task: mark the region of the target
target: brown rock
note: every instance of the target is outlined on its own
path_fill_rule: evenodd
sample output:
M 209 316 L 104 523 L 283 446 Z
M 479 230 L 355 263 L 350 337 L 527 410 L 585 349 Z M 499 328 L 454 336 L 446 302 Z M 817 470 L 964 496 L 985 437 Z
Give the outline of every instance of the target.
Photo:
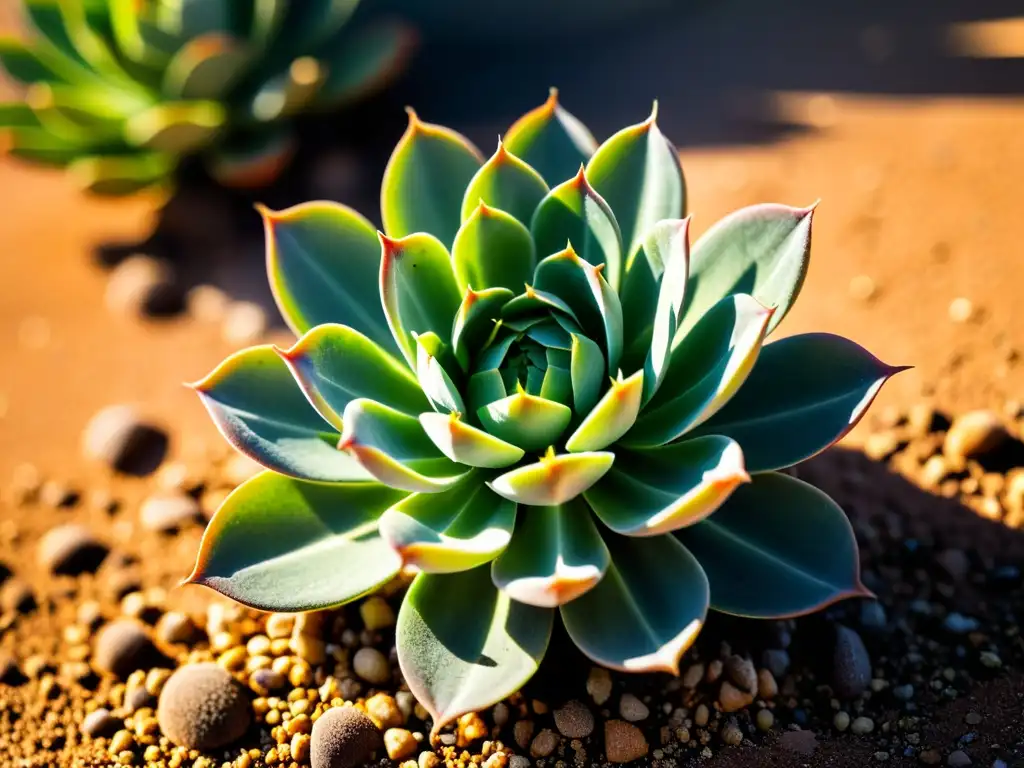
M 625 763 L 637 760 L 647 755 L 649 747 L 642 731 L 636 726 L 621 720 L 609 720 L 605 722 L 604 733 L 606 758 L 609 762 L 618 763 Z
M 723 712 L 733 712 L 744 708 L 750 705 L 754 699 L 754 694 L 741 690 L 727 680 L 722 683 L 719 693 L 718 700 Z
M 1000 446 L 1007 438 L 1006 430 L 997 414 L 988 410 L 977 410 L 963 414 L 955 419 L 946 436 L 943 448 L 944 454 L 948 457 L 961 459 L 976 458 L 989 453 Z
M 93 650 L 93 665 L 99 670 L 123 679 L 136 670 L 158 665 L 163 659 L 150 640 L 141 624 L 133 620 L 121 619 L 105 625 L 96 635 Z
M 244 690 L 224 669 L 212 662 L 186 665 L 177 669 L 164 684 L 159 699 L 157 715 L 161 731 L 175 744 L 191 749 L 210 750 L 225 746 L 241 737 L 248 728 L 251 718 L 249 706 Z
M 86 572 L 95 572 L 106 557 L 109 549 L 94 536 L 86 526 L 72 523 L 58 526 L 49 530 L 40 541 L 37 552 L 39 563 L 51 573 L 61 575 L 76 575 Z
M 366 762 L 383 744 L 382 736 L 370 718 L 354 707 L 334 707 L 324 712 L 313 725 L 310 752 L 312 768 L 353 768 Z
M 593 713 L 583 704 L 577 700 L 571 700 L 561 707 L 555 710 L 553 715 L 556 728 L 564 736 L 571 739 L 582 739 L 587 737 L 593 732 L 595 725 Z

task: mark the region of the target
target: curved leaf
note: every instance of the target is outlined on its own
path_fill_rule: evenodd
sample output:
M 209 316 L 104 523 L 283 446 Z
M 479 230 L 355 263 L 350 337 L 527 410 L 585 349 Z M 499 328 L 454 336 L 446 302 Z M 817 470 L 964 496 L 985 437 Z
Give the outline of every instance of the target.
M 511 543 L 492 563 L 492 580 L 497 587 L 519 602 L 542 607 L 555 607 L 570 602 L 594 587 L 602 578 L 609 565 L 609 553 L 585 504 L 578 498 L 557 506 L 519 509 Z
M 288 326 L 299 336 L 323 323 L 342 323 L 363 334 L 389 353 L 398 350 L 386 321 L 379 296 L 380 248 L 375 231 L 369 221 L 350 208 L 333 202 L 312 202 L 298 205 L 280 212 L 258 207 L 264 221 L 269 282 L 277 304 Z
M 434 410 L 443 414 L 461 414 L 466 410 L 460 393 L 434 352 L 440 352 L 443 344 L 426 344 L 426 339 L 435 340 L 437 336 L 431 333 L 416 337 L 417 347 L 417 377 L 421 388 Z
M 605 267 L 607 280 L 614 290 L 618 289 L 622 268 L 622 240 L 614 214 L 606 202 L 591 186 L 581 165 L 575 177 L 553 188 L 537 207 L 530 225 L 539 258 L 562 251 L 568 242 L 582 258 L 596 267 Z
M 221 32 L 210 32 L 189 40 L 174 55 L 166 67 L 164 74 L 163 91 L 169 98 L 190 100 L 195 99 L 222 99 L 228 91 L 246 72 L 251 54 L 243 42 Z
M 469 377 L 466 388 L 466 402 L 472 413 L 480 420 L 480 411 L 489 405 L 507 397 L 504 382 L 499 371 L 493 368 L 475 373 Z
M 686 334 L 714 304 L 726 296 L 737 293 L 748 293 L 765 305 L 777 310 L 769 327 L 769 333 L 781 321 L 796 299 L 806 274 L 811 242 L 811 224 L 814 207 L 798 208 L 775 204 L 762 204 L 741 209 L 720 220 L 698 239 L 691 252 L 689 290 L 676 338 Z
M 513 503 L 496 495 L 486 488 L 477 473 L 472 473 L 450 489 L 436 494 L 413 494 L 400 501 L 384 513 L 379 523 L 381 537 L 401 556 L 404 564 L 431 573 L 449 573 L 471 569 L 491 561 L 507 546 L 511 538 L 517 510 Z
M 462 205 L 462 221 L 466 222 L 481 203 L 507 212 L 525 225 L 529 225 L 536 207 L 548 192 L 548 186 L 539 173 L 522 160 L 507 150 L 503 142 L 499 140 L 497 151 L 478 170 L 466 189 Z
M 860 582 L 858 550 L 853 531 L 845 514 L 826 494 L 796 479 L 775 473 L 756 475 L 752 483 L 738 489 L 714 516 L 674 534 L 701 561 L 711 585 L 712 608 L 729 614 L 761 618 L 785 618 L 813 612 L 843 598 L 871 595 Z
M 853 341 L 830 334 L 817 333 L 792 336 L 764 346 L 753 370 L 743 386 L 723 408 L 691 434 L 724 434 L 742 445 L 748 469 L 752 472 L 761 472 L 795 465 L 815 455 L 839 440 L 857 424 L 887 379 L 906 368 L 887 366 Z
M 588 178 L 614 212 L 622 233 L 622 240 L 626 255 L 624 271 L 629 272 L 645 238 L 656 223 L 665 219 L 677 219 L 685 214 L 686 192 L 684 178 L 677 151 L 657 126 L 657 101 L 650 116 L 642 123 L 622 129 L 603 143 L 587 164 Z
M 520 504 L 532 506 L 557 506 L 565 503 L 589 488 L 608 472 L 616 456 L 609 452 L 589 452 L 556 455 L 551 448 L 548 452 L 535 463 L 524 465 L 500 475 L 487 483 L 490 488 L 500 495 Z
M 389 328 L 412 368 L 416 365 L 416 346 L 414 335 L 433 331 L 439 338 L 448 338 L 461 302 L 461 296 L 452 268 L 450 257 L 443 243 L 430 234 L 418 233 L 397 240 L 381 234 L 380 294 Z
M 678 675 L 680 658 L 692 644 L 703 627 L 709 604 L 708 580 L 697 560 L 680 543 L 670 536 L 631 538 L 611 534 L 604 537 L 613 563 L 597 587 L 560 609 L 567 632 L 580 650 L 597 664 L 626 672 L 665 672 Z
M 571 361 L 570 370 L 574 405 L 576 413 L 587 413 L 598 403 L 606 374 L 605 358 L 596 342 L 580 334 L 572 334 Z
M 453 574 L 420 574 L 412 584 L 400 608 L 396 630 L 399 665 L 410 690 L 433 718 L 432 736 L 463 714 L 488 707 L 518 690 L 535 672 L 547 648 L 553 623 L 553 611 L 519 603 L 502 593 L 491 583 L 489 567 L 482 567 Z
M 341 415 L 348 404 L 355 399 L 371 397 L 386 405 L 412 415 L 420 413 L 429 406 L 415 378 L 407 368 L 361 333 L 345 325 L 326 323 L 309 331 L 289 350 L 278 350 L 310 403 L 322 417 L 340 431 L 343 427 Z
M 435 493 L 451 486 L 464 476 L 466 469 L 446 458 L 428 437 L 418 419 L 368 399 L 357 399 L 349 403 L 343 414 L 344 427 L 338 447 L 353 457 L 361 467 L 380 482 L 391 487 L 414 492 Z
M 569 424 L 572 414 L 571 409 L 562 404 L 529 394 L 520 388 L 520 391 L 479 408 L 476 414 L 484 428 L 491 434 L 506 442 L 528 451 L 543 449 L 555 442 Z
M 595 407 L 591 410 L 566 443 L 566 449 L 571 452 L 600 450 L 614 443 L 630 429 L 635 422 L 640 409 L 644 372 L 638 371 L 626 379 L 620 377 L 612 382 L 611 387 Z
M 293 378 L 287 366 L 270 344 L 243 350 L 229 357 L 204 379 L 192 385 L 221 433 L 235 448 L 267 467 L 283 474 L 302 479 L 332 482 L 370 480 L 371 476 L 348 457 L 334 447 L 339 435 L 312 408 Z
M 652 449 L 616 452 L 616 464 L 601 480 L 584 493 L 585 498 L 603 523 L 618 534 L 630 536 L 655 536 L 699 522 L 717 510 L 740 484 L 751 481 L 744 467 L 743 454 L 738 444 L 726 437 L 706 436 Z
M 643 408 L 634 428 L 625 436 L 624 443 L 634 446 L 655 446 L 675 440 L 708 419 L 724 405 L 742 385 L 756 361 L 772 312 L 747 295 L 738 294 L 724 299 L 708 312 L 690 334 L 673 350 L 660 388 Z
M 522 458 L 525 452 L 521 449 L 462 421 L 457 414 L 425 413 L 418 416 L 427 435 L 443 454 L 455 462 L 473 467 L 500 468 L 513 464 Z
M 552 87 L 546 103 L 520 117 L 509 129 L 504 139 L 506 149 L 537 170 L 549 186 L 571 177 L 581 165 L 586 163 L 597 148 L 597 142 L 585 126 L 558 103 L 558 90 Z
M 483 162 L 480 152 L 463 136 L 447 128 L 422 122 L 413 110 L 409 109 L 409 123 L 405 133 L 396 147 L 385 170 L 381 192 L 381 211 L 385 232 L 389 237 L 400 238 L 419 232 L 429 233 L 446 245 L 451 244 L 460 225 L 462 201 L 467 186 Z
M 649 346 L 644 364 L 645 373 L 644 402 L 648 401 L 659 388 L 668 367 L 673 342 L 685 301 L 689 259 L 689 219 L 659 221 L 644 241 L 643 255 L 648 267 L 637 267 L 638 273 L 647 268 L 650 274 L 657 276 L 655 285 L 656 303 L 652 325 L 648 326 Z M 636 338 L 630 335 L 631 329 L 627 326 L 623 333 L 626 338 Z M 639 312 L 641 307 L 631 307 L 632 311 Z M 629 316 L 624 306 L 624 317 L 628 320 Z M 642 297 L 649 302 L 650 297 Z
M 227 497 L 204 532 L 195 568 L 187 582 L 205 585 L 239 602 L 259 610 L 296 612 L 317 610 L 349 602 L 378 588 L 398 574 L 402 559 L 377 535 L 377 517 L 404 494 L 375 483 L 320 484 L 300 481 L 266 471 L 246 481 Z
M 70 163 L 67 172 L 79 188 L 100 195 L 118 196 L 131 194 L 156 185 L 166 180 L 177 166 L 177 159 L 166 154 L 158 153 L 140 153 L 126 156 L 104 156 L 82 157 Z
M 400 21 L 383 20 L 362 28 L 356 35 L 347 37 L 343 43 L 331 39 L 317 52 L 316 59 L 326 65 L 327 74 L 315 96 L 314 103 L 319 107 L 337 107 L 371 95 L 386 86 L 405 68 L 417 45 L 416 31 Z
M 532 279 L 535 261 L 534 243 L 529 230 L 510 213 L 491 207 L 481 202 L 464 221 L 455 238 L 451 254 L 454 272 L 461 290 L 503 287 L 517 292 Z
M 228 117 L 223 106 L 214 101 L 192 101 L 159 104 L 128 118 L 124 126 L 125 139 L 130 145 L 151 150 L 183 155 L 195 152 L 211 144 L 225 126 Z
M 268 186 L 279 177 L 294 155 L 297 143 L 293 135 L 286 130 L 265 128 L 260 134 L 235 141 L 228 145 L 221 145 L 204 156 L 205 165 L 213 178 L 226 187 L 240 189 L 254 189 Z M 374 259 L 379 258 L 379 245 L 374 241 Z M 285 315 L 286 320 L 291 326 L 291 320 Z M 271 285 L 273 289 L 274 279 L 271 275 Z
M 454 355 L 465 372 L 469 370 L 472 357 L 483 348 L 494 332 L 496 323 L 501 316 L 502 307 L 513 298 L 513 292 L 504 288 L 491 288 L 478 291 L 466 290 L 454 321 L 451 337 Z

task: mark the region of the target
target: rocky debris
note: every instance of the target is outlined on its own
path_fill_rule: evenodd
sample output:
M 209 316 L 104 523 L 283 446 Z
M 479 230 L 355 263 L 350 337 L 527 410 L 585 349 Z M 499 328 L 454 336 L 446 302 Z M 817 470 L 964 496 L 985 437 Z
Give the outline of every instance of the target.
M 104 299 L 107 308 L 115 314 L 138 316 L 165 316 L 181 311 L 183 296 L 172 264 L 166 260 L 143 254 L 136 254 L 125 259 L 112 270 L 109 276 Z
M 596 724 L 591 710 L 578 700 L 571 700 L 553 712 L 553 718 L 557 731 L 567 738 L 574 739 L 583 739 L 588 737 L 593 731 Z
M 391 678 L 391 670 L 387 659 L 377 648 L 367 647 L 362 647 L 355 654 L 352 661 L 353 669 L 358 676 L 367 682 L 379 685 L 386 683 Z
M 366 762 L 384 743 L 379 730 L 371 719 L 354 707 L 336 707 L 327 710 L 313 723 L 310 750 L 312 768 L 354 768 Z
M 609 720 L 605 722 L 604 733 L 605 750 L 607 761 L 614 763 L 625 763 L 640 759 L 648 754 L 649 745 L 642 731 L 634 725 L 620 720 Z
M 167 435 L 163 430 L 145 421 L 133 406 L 127 405 L 112 405 L 103 409 L 93 416 L 84 430 L 82 440 L 83 452 L 88 460 L 101 462 L 116 471 L 134 475 L 148 475 L 162 463 L 168 444 Z
M 978 458 L 994 451 L 1007 439 L 1008 435 L 1000 417 L 995 412 L 984 410 L 978 410 L 965 413 L 954 420 L 945 437 L 943 445 L 943 452 L 947 457 L 956 461 Z
M 248 728 L 251 718 L 249 706 L 242 688 L 225 670 L 216 664 L 208 662 L 181 666 L 168 678 L 160 693 L 157 716 L 161 731 L 175 744 L 192 749 L 208 750 L 222 747 L 239 739 Z
M 108 709 L 104 708 L 98 708 L 86 716 L 82 723 L 81 729 L 84 734 L 91 738 L 106 737 L 111 736 L 121 728 L 122 724 L 118 719 L 114 717 Z
M 855 631 L 838 624 L 835 629 L 835 643 L 833 653 L 833 688 L 839 697 L 849 699 L 855 698 L 867 689 L 871 679 L 871 661 L 863 641 Z
M 649 708 L 637 697 L 630 693 L 626 693 L 620 698 L 619 707 L 619 713 L 622 718 L 628 722 L 638 722 L 647 719 L 650 713 Z
M 165 533 L 172 533 L 187 525 L 197 522 L 201 519 L 199 503 L 191 496 L 178 492 L 162 492 L 151 496 L 144 500 L 139 511 L 140 521 L 145 529 Z
M 164 660 L 149 638 L 142 624 L 131 619 L 118 619 L 102 627 L 94 639 L 92 658 L 93 665 L 97 670 L 124 679 L 135 671 L 155 666 Z
M 68 523 L 51 529 L 43 536 L 38 546 L 37 555 L 40 565 L 51 573 L 58 575 L 76 575 L 86 572 L 95 572 L 106 557 L 109 550 L 92 532 L 88 527 L 75 523 Z
M 204 323 L 217 323 L 222 322 L 227 310 L 230 300 L 226 293 L 216 286 L 202 284 L 192 287 L 187 293 L 185 299 L 185 307 L 189 315 Z

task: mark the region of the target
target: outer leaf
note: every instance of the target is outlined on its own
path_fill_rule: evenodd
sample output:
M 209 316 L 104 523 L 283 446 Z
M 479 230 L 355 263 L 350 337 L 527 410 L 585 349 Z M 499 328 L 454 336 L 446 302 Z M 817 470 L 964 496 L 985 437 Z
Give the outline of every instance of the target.
M 656 536 L 699 522 L 717 510 L 740 484 L 751 481 L 744 467 L 743 454 L 738 444 L 726 437 L 706 436 L 652 449 L 616 452 L 616 464 L 608 474 L 583 494 L 604 524 L 617 533 L 629 536 Z
M 174 170 L 177 164 L 177 159 L 169 155 L 158 153 L 142 153 L 125 156 L 104 156 L 84 157 L 69 163 L 68 172 L 79 188 L 100 195 L 118 196 L 131 194 L 158 184 L 166 179 Z
M 222 104 L 210 101 L 194 101 L 160 104 L 130 117 L 125 123 L 125 140 L 131 145 L 157 151 L 178 154 L 188 154 L 199 150 L 210 144 L 221 131 L 227 120 L 227 115 Z
M 271 469 L 300 479 L 340 482 L 372 479 L 370 475 L 334 446 L 339 435 L 309 405 L 284 362 L 270 344 L 243 350 L 229 357 L 204 379 L 192 385 L 221 433 L 238 450 Z
M 206 166 L 213 177 L 224 186 L 233 188 L 252 189 L 268 186 L 279 177 L 294 155 L 296 148 L 296 140 L 287 130 L 264 128 L 260 134 L 235 141 L 228 145 L 221 145 L 204 156 Z M 375 241 L 374 258 L 379 257 L 379 250 Z
M 893 375 L 905 369 L 886 365 L 855 343 L 840 336 L 816 333 L 793 336 L 764 346 L 757 363 L 744 385 L 726 406 L 693 433 L 726 435 L 741 444 L 750 471 L 759 472 L 787 467 L 802 462 L 833 444 L 851 430 L 864 414 L 885 382 Z
M 517 291 L 532 279 L 535 261 L 534 243 L 529 230 L 512 215 L 496 208 L 492 208 L 481 202 L 464 222 L 456 235 L 452 249 L 453 268 L 460 290 L 501 287 Z
M 653 324 L 648 327 L 649 345 L 644 366 L 646 372 L 644 402 L 648 401 L 659 388 L 668 366 L 673 342 L 685 301 L 689 259 L 689 219 L 660 221 L 652 230 L 644 242 L 643 257 L 648 266 L 637 266 L 635 271 L 641 275 L 646 268 L 648 274 L 656 275 L 659 283 L 655 285 L 656 303 Z M 626 338 L 637 338 L 630 335 L 632 330 L 628 325 L 630 315 L 624 311 L 627 326 L 623 333 Z M 631 307 L 633 312 L 641 311 L 639 307 Z
M 746 292 L 764 304 L 777 310 L 769 327 L 769 333 L 781 321 L 796 299 L 805 277 L 809 257 L 813 206 L 803 209 L 774 204 L 763 204 L 740 209 L 716 223 L 696 242 L 692 250 L 690 265 L 690 290 L 676 339 L 677 343 L 717 301 L 731 294 Z
M 506 397 L 506 391 L 501 374 L 498 370 L 492 368 L 474 373 L 468 380 L 466 390 L 466 400 L 468 407 L 479 417 L 481 409 Z
M 418 233 L 397 240 L 380 234 L 381 252 L 379 286 L 385 315 L 392 334 L 412 368 L 416 363 L 416 346 L 414 335 L 432 332 L 441 338 L 448 338 L 461 302 L 461 296 L 453 271 L 448 251 L 440 241 L 430 234 Z
M 585 163 L 597 148 L 597 143 L 587 128 L 576 118 L 559 105 L 557 89 L 552 88 L 546 103 L 524 115 L 511 126 L 504 139 L 505 147 L 538 171 L 550 186 L 572 176 L 581 165 Z
M 59 66 L 55 68 L 54 64 L 38 51 L 29 48 L 14 37 L 2 36 L 0 40 L 0 63 L 11 78 L 22 84 L 29 84 L 39 82 L 69 82 L 69 77 Z M 69 67 L 74 67 L 73 62 L 68 62 Z
M 600 348 L 594 341 L 580 334 L 572 334 L 572 340 L 570 372 L 573 392 L 573 400 L 576 413 L 587 413 L 598 403 L 606 372 L 605 360 Z
M 466 189 L 462 205 L 462 222 L 467 221 L 481 202 L 488 206 L 506 211 L 525 225 L 529 225 L 536 207 L 548 192 L 548 186 L 538 172 L 506 149 L 503 142 L 499 140 L 497 151 L 478 170 Z
M 338 447 L 349 454 L 371 475 L 379 481 L 391 487 L 414 492 L 437 493 L 451 486 L 464 476 L 465 468 L 447 459 L 427 436 L 417 418 L 407 415 L 371 400 L 357 398 L 347 406 L 343 415 L 344 427 Z
M 577 496 L 595 483 L 609 471 L 616 457 L 611 452 L 591 452 L 555 455 L 552 448 L 548 453 L 535 463 L 522 466 L 505 473 L 488 482 L 488 486 L 498 494 L 520 504 L 532 506 L 555 506 L 563 504 Z
M 562 251 L 568 243 L 584 260 L 597 267 L 605 266 L 607 282 L 617 291 L 622 269 L 622 240 L 614 214 L 608 204 L 591 186 L 581 165 L 575 177 L 553 188 L 538 206 L 530 225 L 539 258 Z
M 724 299 L 715 306 L 673 352 L 661 387 L 643 410 L 635 426 L 623 440 L 627 445 L 640 446 L 660 445 L 675 440 L 705 421 L 721 408 L 742 385 L 755 363 L 772 313 L 749 296 L 738 294 Z
M 456 463 L 474 467 L 501 468 L 515 463 L 524 456 L 524 451 L 517 447 L 466 423 L 460 419 L 458 414 L 422 413 L 419 418 L 426 433 L 442 453 Z
M 605 537 L 613 563 L 596 588 L 560 609 L 567 632 L 580 650 L 598 664 L 627 672 L 666 672 L 678 675 L 680 658 L 693 643 L 703 626 L 709 603 L 708 580 L 696 559 L 671 536 L 638 539 L 609 535 Z
M 319 106 L 338 106 L 351 103 L 374 93 L 389 84 L 406 66 L 416 47 L 416 32 L 408 26 L 398 21 L 384 20 L 361 29 L 355 37 L 349 36 L 342 43 L 333 39 L 322 47 L 316 58 L 326 64 L 327 75 L 317 93 L 315 102 Z
M 380 532 L 385 541 L 399 553 L 405 564 L 429 573 L 449 573 L 471 569 L 489 562 L 505 548 L 510 540 L 516 515 L 515 505 L 488 490 L 477 473 L 471 473 L 462 481 L 448 490 L 437 494 L 411 494 L 384 513 L 380 520 Z
M 399 351 L 387 323 L 379 297 L 380 247 L 374 228 L 364 217 L 348 207 L 333 202 L 310 202 L 278 212 L 259 207 L 264 223 L 267 245 L 267 266 L 271 287 L 277 304 L 290 328 L 299 336 L 317 325 L 333 322 L 344 324 L 360 332 L 390 353 Z
M 343 427 L 341 415 L 348 404 L 358 398 L 372 397 L 383 404 L 411 415 L 417 414 L 429 407 L 416 379 L 407 368 L 365 336 L 345 325 L 326 323 L 308 331 L 289 351 L 278 350 L 307 398 L 320 415 L 340 431 Z
M 12 127 L 29 128 L 40 128 L 39 120 L 32 108 L 22 101 L 0 102 L 0 127 L 8 128 Z
M 409 109 L 409 126 L 394 151 L 385 170 L 381 194 L 381 210 L 385 231 L 390 238 L 401 238 L 420 231 L 436 236 L 442 243 L 451 244 L 459 227 L 461 207 L 465 189 L 483 162 L 480 152 L 464 137 L 449 129 L 420 121 L 415 112 Z
M 246 73 L 251 54 L 243 42 L 227 35 L 215 31 L 191 39 L 182 46 L 167 65 L 164 75 L 163 92 L 169 97 L 189 100 L 221 99 L 236 82 Z
M 535 673 L 549 642 L 554 612 L 514 601 L 492 585 L 488 567 L 484 567 L 449 575 L 422 574 L 417 577 L 404 599 L 399 613 L 396 635 L 401 671 L 412 692 L 433 718 L 432 736 L 463 714 L 488 707 L 516 691 Z
M 846 597 L 871 595 L 860 582 L 858 550 L 852 528 L 843 511 L 826 494 L 796 479 L 773 473 L 755 476 L 753 483 L 738 489 L 724 506 L 711 518 L 674 534 L 702 562 L 711 585 L 712 607 L 725 613 L 762 618 L 780 618 L 807 614 Z
M 267 471 L 246 481 L 226 498 L 204 533 L 194 571 L 187 581 L 210 587 L 238 602 L 265 611 L 311 611 L 346 603 L 378 588 L 398 574 L 402 559 L 377 535 L 377 517 L 403 494 L 375 483 L 323 484 L 298 481 Z
M 466 409 L 459 391 L 431 347 L 441 347 L 443 343 L 427 345 L 426 339 L 433 341 L 438 338 L 432 333 L 423 336 L 417 336 L 417 376 L 421 388 L 434 410 L 441 414 L 463 414 Z
M 651 115 L 642 123 L 621 130 L 602 144 L 587 164 L 588 178 L 613 210 L 622 232 L 622 240 L 626 255 L 625 272 L 629 271 L 638 254 L 644 239 L 656 223 L 665 219 L 675 219 L 685 214 L 685 184 L 677 150 L 662 133 L 656 124 L 657 106 L 655 102 Z
M 572 412 L 568 406 L 529 394 L 520 387 L 520 391 L 479 408 L 476 414 L 484 428 L 491 434 L 525 450 L 539 450 L 551 445 L 563 432 L 571 420 Z
M 497 587 L 519 602 L 542 607 L 556 607 L 572 601 L 598 584 L 609 565 L 609 553 L 585 504 L 578 498 L 557 506 L 520 510 L 511 543 L 492 564 L 492 579 Z
M 467 290 L 464 295 L 454 322 L 451 338 L 455 356 L 464 371 L 468 371 L 472 357 L 483 348 L 484 344 L 491 338 L 503 307 L 513 296 L 512 291 L 502 288 L 492 288 L 479 291 Z
M 566 442 L 566 449 L 571 452 L 600 450 L 614 443 L 630 429 L 635 422 L 640 409 L 644 372 L 638 371 L 626 379 L 620 377 L 612 382 L 611 387 Z

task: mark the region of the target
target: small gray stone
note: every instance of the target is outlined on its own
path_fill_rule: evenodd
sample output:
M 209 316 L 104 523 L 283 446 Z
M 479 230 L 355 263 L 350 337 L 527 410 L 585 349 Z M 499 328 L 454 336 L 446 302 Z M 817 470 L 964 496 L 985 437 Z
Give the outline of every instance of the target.
M 638 722 L 646 719 L 649 715 L 649 708 L 638 698 L 634 694 L 626 693 L 620 698 L 619 707 L 619 713 L 622 718 L 628 722 Z
M 956 750 L 951 753 L 947 759 L 947 765 L 951 768 L 965 768 L 968 766 L 972 765 L 972 759 L 962 750 Z
M 892 692 L 894 697 L 902 701 L 910 701 L 914 695 L 914 686 L 911 684 L 906 684 L 893 688 Z
M 325 711 L 313 725 L 310 746 L 311 768 L 353 768 L 366 762 L 374 752 L 382 747 L 383 743 L 380 731 L 369 717 L 354 707 L 335 707 Z
M 725 671 L 729 680 L 741 690 L 750 693 L 755 693 L 758 688 L 757 674 L 753 663 L 749 660 L 737 655 L 732 655 L 725 660 Z
M 166 454 L 168 442 L 166 434 L 161 429 L 145 422 L 134 408 L 128 405 L 113 405 L 100 410 L 89 422 L 84 430 L 82 442 L 83 452 L 88 459 L 102 462 L 116 471 L 134 475 L 148 475 L 158 467 Z
M 564 736 L 571 739 L 582 739 L 587 737 L 593 732 L 595 725 L 594 717 L 590 709 L 577 700 L 571 700 L 561 707 L 555 710 L 553 714 L 554 723 L 559 732 Z
M 874 729 L 874 721 L 867 717 L 862 716 L 854 719 L 850 726 L 851 732 L 855 735 L 865 735 L 872 732 Z
M 51 573 L 59 575 L 78 575 L 85 572 L 95 572 L 108 554 L 108 548 L 94 536 L 90 529 L 81 524 L 69 523 L 50 529 L 39 542 L 37 553 L 39 563 Z
M 199 504 L 193 497 L 183 493 L 175 492 L 165 492 L 152 495 L 143 502 L 139 510 L 140 520 L 143 527 L 149 530 L 165 533 L 175 532 L 191 523 L 199 522 L 201 516 Z
M 81 729 L 83 733 L 91 738 L 106 737 L 111 736 L 123 726 L 122 722 L 111 715 L 110 711 L 104 708 L 99 708 L 88 714 L 84 719 L 82 723 Z
M 356 652 L 353 658 L 352 664 L 354 672 L 362 679 L 372 684 L 381 685 L 390 680 L 391 672 L 387 659 L 379 650 L 371 647 L 363 647 Z
M 856 632 L 842 625 L 836 625 L 836 637 L 833 652 L 833 689 L 839 698 L 855 698 L 863 693 L 870 684 L 872 671 L 870 658 L 862 640 Z

